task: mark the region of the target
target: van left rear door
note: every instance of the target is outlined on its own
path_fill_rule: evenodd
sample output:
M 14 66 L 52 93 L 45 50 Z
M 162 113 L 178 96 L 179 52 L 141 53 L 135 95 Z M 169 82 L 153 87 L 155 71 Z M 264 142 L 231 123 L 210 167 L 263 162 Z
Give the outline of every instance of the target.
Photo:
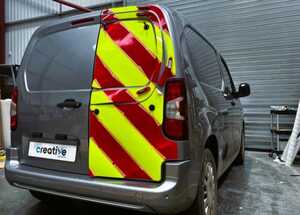
M 89 105 L 93 70 L 95 50 L 100 24 L 86 23 L 84 22 L 94 19 L 83 19 L 72 22 L 61 23 L 49 27 L 45 27 L 38 31 L 33 37 L 27 49 L 17 80 L 19 91 L 19 97 L 17 106 L 18 110 L 18 123 L 17 128 L 13 135 L 17 137 L 16 143 L 21 143 L 22 160 L 23 164 L 51 170 L 88 175 L 88 124 Z

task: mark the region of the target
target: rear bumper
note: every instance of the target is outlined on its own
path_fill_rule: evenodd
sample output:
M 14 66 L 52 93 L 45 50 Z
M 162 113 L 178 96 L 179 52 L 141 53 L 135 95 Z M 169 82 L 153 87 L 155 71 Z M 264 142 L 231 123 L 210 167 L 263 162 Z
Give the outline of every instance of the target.
M 97 178 L 92 178 L 88 176 L 82 175 L 58 172 L 59 171 L 48 170 L 22 165 L 19 160 L 17 148 L 9 148 L 7 151 L 7 160 L 5 166 L 5 175 L 8 182 L 13 185 L 19 187 L 62 196 L 89 201 L 120 207 L 142 211 L 167 214 L 180 212 L 188 208 L 196 197 L 196 184 L 195 177 L 191 177 L 192 170 L 190 161 L 173 162 L 166 163 L 165 174 L 166 176 L 164 181 L 160 183 L 155 183 L 131 181 L 117 180 Z

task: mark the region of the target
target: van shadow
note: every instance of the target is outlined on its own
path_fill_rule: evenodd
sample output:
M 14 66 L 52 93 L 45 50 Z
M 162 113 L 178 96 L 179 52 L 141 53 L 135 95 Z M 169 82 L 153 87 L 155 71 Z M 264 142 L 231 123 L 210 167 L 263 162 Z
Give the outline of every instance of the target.
M 34 204 L 27 204 L 24 208 L 20 208 L 12 213 L 12 215 L 53 215 L 53 214 L 57 215 L 74 214 L 78 215 L 95 214 L 99 214 L 122 215 L 142 215 L 142 213 L 131 211 L 113 207 L 104 206 L 97 204 L 74 200 L 64 199 L 57 199 L 57 200 L 49 202 L 34 201 Z
M 218 214 L 226 215 L 245 214 L 249 214 L 243 211 L 243 203 L 247 197 L 247 192 L 249 192 L 249 179 L 251 171 L 253 164 L 253 160 L 246 158 L 245 165 L 241 166 L 233 166 L 228 169 L 218 181 Z
M 95 213 L 99 214 L 103 213 L 113 215 L 141 215 L 146 213 L 136 212 L 131 210 L 127 210 L 120 208 L 105 206 L 98 204 L 75 200 L 59 198 L 59 196 L 55 201 L 47 202 L 41 202 L 31 197 L 25 202 L 25 204 L 12 212 L 11 215 L 53 215 L 53 214 L 57 215 L 74 214 L 78 215 L 95 214 Z M 243 201 L 247 196 L 247 192 L 249 192 L 249 177 L 251 168 L 253 164 L 253 159 L 247 159 L 244 166 L 234 166 L 228 169 L 224 175 L 219 179 L 218 188 L 219 186 L 218 195 L 218 214 L 227 215 L 243 214 L 247 214 L 246 211 L 241 211 Z

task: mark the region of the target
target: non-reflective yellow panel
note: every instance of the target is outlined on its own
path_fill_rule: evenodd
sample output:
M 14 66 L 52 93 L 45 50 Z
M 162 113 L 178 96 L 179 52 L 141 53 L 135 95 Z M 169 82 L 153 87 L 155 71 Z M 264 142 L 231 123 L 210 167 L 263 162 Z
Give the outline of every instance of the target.
M 90 166 L 92 172 L 97 176 L 109 177 L 118 178 L 124 178 L 124 175 L 119 168 L 115 166 L 108 156 L 98 147 L 94 139 L 90 137 L 89 144 L 89 168 Z
M 148 141 L 134 126 L 124 115 L 121 111 L 120 111 L 112 104 L 110 105 L 105 105 L 101 106 L 93 105 L 90 107 L 92 111 L 96 108 L 100 109 L 100 114 L 96 117 L 109 132 L 114 138 L 123 148 L 135 161 L 153 180 L 158 181 L 161 179 L 161 166 L 165 159 Z M 95 95 L 102 97 L 106 97 L 105 93 L 101 91 L 97 91 L 97 95 L 93 93 L 92 100 Z M 107 96 L 107 102 L 109 102 L 109 98 Z
M 98 57 L 100 57 L 102 61 L 108 68 L 116 78 L 122 82 L 124 86 L 141 86 L 146 85 L 149 81 L 147 77 L 139 66 L 119 47 L 110 37 L 104 30 L 101 30 L 100 33 L 98 45 L 97 49 L 97 53 Z

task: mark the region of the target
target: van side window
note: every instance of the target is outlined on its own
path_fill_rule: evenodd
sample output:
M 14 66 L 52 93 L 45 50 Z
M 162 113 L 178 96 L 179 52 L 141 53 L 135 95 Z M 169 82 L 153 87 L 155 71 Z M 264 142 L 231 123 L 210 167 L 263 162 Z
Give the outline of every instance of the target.
M 222 80 L 218 61 L 218 57 L 214 51 L 208 43 L 199 35 L 191 28 L 187 27 L 184 32 L 184 34 L 186 39 L 187 47 L 189 51 L 190 61 L 199 81 L 205 84 L 215 88 L 221 89 L 222 85 Z
M 223 75 L 224 83 L 225 87 L 224 91 L 228 91 L 226 92 L 231 93 L 235 91 L 235 87 L 231 76 L 228 68 L 226 64 L 224 59 L 221 56 L 221 67 Z

